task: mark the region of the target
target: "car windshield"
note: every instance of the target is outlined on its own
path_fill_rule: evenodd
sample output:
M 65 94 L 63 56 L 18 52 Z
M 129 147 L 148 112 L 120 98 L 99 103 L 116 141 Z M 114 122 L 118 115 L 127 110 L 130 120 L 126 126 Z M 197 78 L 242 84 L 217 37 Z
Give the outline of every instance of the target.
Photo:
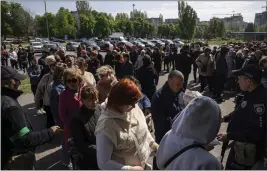
M 33 41 L 32 46 L 41 46 L 42 44 L 38 42 L 34 42 Z
M 55 49 L 56 45 L 57 44 L 48 44 L 47 47 L 50 48 L 54 47 Z

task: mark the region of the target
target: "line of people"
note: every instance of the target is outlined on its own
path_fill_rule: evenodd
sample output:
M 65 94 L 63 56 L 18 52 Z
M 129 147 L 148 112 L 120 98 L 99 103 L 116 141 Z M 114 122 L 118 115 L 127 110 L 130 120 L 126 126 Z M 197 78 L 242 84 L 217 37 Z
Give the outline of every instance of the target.
M 149 55 L 150 51 L 141 49 L 138 52 L 135 48 L 131 53 L 114 51 L 107 53 L 104 60 L 96 49 L 81 48 L 79 57 L 65 55 L 64 51 L 51 49 L 49 56 L 41 57 L 38 62 L 35 57 L 28 71 L 37 110 L 39 111 L 43 108 L 47 116 L 47 129 L 40 132 L 33 132 L 23 112 L 16 99 L 22 92 L 17 90 L 21 79 L 26 78 L 7 66 L 2 66 L 2 102 L 5 124 L 10 130 L 6 129 L 2 137 L 7 145 L 4 161 L 4 168 L 11 168 L 15 166 L 18 154 L 22 161 L 33 164 L 34 157 L 29 157 L 29 151 L 34 152 L 34 148 L 51 140 L 55 134 L 63 134 L 64 138 L 62 142 L 62 163 L 66 169 L 109 169 L 138 170 L 151 169 L 152 166 L 147 162 L 152 153 L 156 153 L 153 164 L 153 169 L 221 169 L 221 163 L 208 152 L 212 142 L 216 139 L 225 142 L 232 140 L 236 142 L 228 159 L 227 169 L 234 168 L 249 169 L 266 155 L 260 152 L 265 150 L 266 106 L 266 90 L 263 85 L 266 80 L 266 58 L 258 55 L 245 59 L 240 69 L 233 72 L 234 68 L 229 68 L 231 62 L 238 61 L 233 55 L 232 45 L 222 46 L 219 50 L 213 51 L 206 47 L 203 54 L 196 45 L 196 51 L 190 52 L 190 46 L 185 45 L 177 55 L 173 52 L 174 62 L 173 70 L 169 73 L 167 81 L 160 89 L 156 90 L 161 69 L 162 54 L 158 48 Z M 209 89 L 215 92 L 217 102 L 224 88 L 225 78 L 237 78 L 240 89 L 244 96 L 233 113 L 227 117 L 222 118 L 220 108 L 214 100 L 208 97 L 197 95 L 185 100 L 188 95 L 187 84 L 192 65 L 198 67 L 200 77 L 201 89 L 204 91 L 206 79 L 213 77 L 209 84 L 214 83 L 214 73 L 217 85 Z M 222 121 L 230 121 L 226 134 L 217 135 Z M 253 153 L 254 158 L 248 157 L 239 153 L 246 150 Z M 256 43 L 256 47 L 263 48 L 261 44 Z M 247 45 L 240 45 L 239 49 Z M 31 144 L 30 151 L 27 144 Z M 41 135 L 46 137 L 43 141 Z M 240 114 L 246 114 L 245 118 Z M 243 53 L 246 54 L 246 48 Z

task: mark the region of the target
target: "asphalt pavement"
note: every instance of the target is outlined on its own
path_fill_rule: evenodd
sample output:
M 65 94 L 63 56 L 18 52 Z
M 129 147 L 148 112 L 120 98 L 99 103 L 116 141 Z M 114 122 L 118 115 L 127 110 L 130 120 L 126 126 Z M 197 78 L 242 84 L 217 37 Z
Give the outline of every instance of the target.
M 61 144 L 60 139 L 56 138 L 54 141 L 38 147 L 36 149 L 36 169 L 46 170 L 47 169 L 58 170 L 62 170 L 64 169 L 60 163 L 61 155 L 62 150 L 60 144 Z M 32 94 L 24 94 L 18 98 L 19 103 L 22 105 L 24 110 L 29 117 L 35 131 L 41 130 L 46 128 L 46 115 L 37 115 L 34 102 L 34 98 Z M 225 102 L 219 104 L 222 111 L 222 115 L 226 115 L 233 111 L 234 107 L 233 99 L 234 101 L 233 95 L 229 94 L 224 95 Z M 191 72 L 189 79 L 188 89 L 197 91 L 200 89 L 200 85 L 193 82 L 193 76 Z M 163 72 L 160 75 L 159 83 L 157 89 L 163 86 L 167 79 L 168 74 Z M 219 159 L 220 159 L 221 145 L 219 145 L 209 152 Z M 225 132 L 228 124 L 223 123 L 221 126 L 220 132 Z M 204 92 L 204 95 L 211 96 L 210 92 Z M 66 51 L 67 54 L 75 54 L 75 52 Z M 152 158 L 151 156 L 148 163 L 152 163 Z M 227 159 L 228 152 L 227 150 L 225 157 Z M 100 53 L 105 57 L 105 53 Z

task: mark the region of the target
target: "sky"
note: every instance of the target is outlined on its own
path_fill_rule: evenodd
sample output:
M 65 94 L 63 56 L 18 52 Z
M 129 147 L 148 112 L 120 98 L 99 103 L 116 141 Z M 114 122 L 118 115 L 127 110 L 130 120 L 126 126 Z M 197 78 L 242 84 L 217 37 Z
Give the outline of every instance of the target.
M 262 12 L 266 9 L 261 7 L 266 6 L 266 1 L 187 1 L 190 6 L 194 8 L 197 13 L 198 17 L 202 21 L 207 21 L 214 17 L 220 17 L 218 18 L 228 17 L 234 13 L 241 13 L 243 17 L 245 22 L 254 22 L 255 14 L 256 13 Z M 99 12 L 103 12 L 110 13 L 114 16 L 118 13 L 124 12 L 129 14 L 133 9 L 133 4 L 135 4 L 135 9 L 146 11 L 149 17 L 158 17 L 160 13 L 162 14 L 164 19 L 169 18 L 178 18 L 177 9 L 177 1 L 89 1 L 90 6 L 94 9 Z M 60 0 L 62 1 L 47 0 L 46 3 L 48 12 L 56 13 L 60 7 L 68 8 L 69 10 L 74 11 L 76 10 L 75 0 L 66 0 L 68 1 Z M 44 1 L 23 0 L 12 0 L 22 4 L 23 7 L 29 10 L 34 14 L 39 15 L 44 14 L 45 10 L 44 5 Z M 222 14 L 229 14 L 227 15 L 220 15 Z

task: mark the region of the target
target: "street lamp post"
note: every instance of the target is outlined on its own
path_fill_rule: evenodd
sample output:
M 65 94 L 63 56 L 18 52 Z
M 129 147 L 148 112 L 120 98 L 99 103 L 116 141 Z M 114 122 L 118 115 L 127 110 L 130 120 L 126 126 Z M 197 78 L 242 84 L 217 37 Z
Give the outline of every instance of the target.
M 50 38 L 49 34 L 49 30 L 48 19 L 47 14 L 46 1 L 44 1 L 45 8 L 46 22 L 47 28 L 48 40 Z

